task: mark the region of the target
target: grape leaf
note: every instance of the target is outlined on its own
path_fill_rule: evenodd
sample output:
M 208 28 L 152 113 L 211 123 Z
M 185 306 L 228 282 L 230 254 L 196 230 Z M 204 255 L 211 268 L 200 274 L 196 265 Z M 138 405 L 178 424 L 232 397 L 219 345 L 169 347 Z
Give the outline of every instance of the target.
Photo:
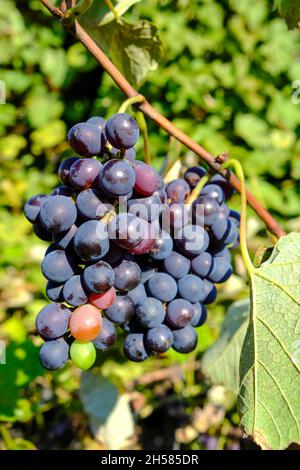
M 82 23 L 96 42 L 109 54 L 113 62 L 131 83 L 134 87 L 140 87 L 144 81 L 148 71 L 156 69 L 162 56 L 162 45 L 155 26 L 151 23 L 143 20 L 132 24 L 123 20 L 117 21 L 113 21 L 99 27 L 92 27 L 88 24 Z
M 237 394 L 239 390 L 239 366 L 241 351 L 247 328 L 249 314 L 249 299 L 234 302 L 229 308 L 221 329 L 220 337 L 205 353 L 202 359 L 201 368 L 206 377 L 214 384 L 219 385 L 223 385 Z
M 128 440 L 134 433 L 134 424 L 129 402 L 129 396 L 126 394 L 119 395 L 118 391 L 114 384 L 104 377 L 91 371 L 83 372 L 81 377 L 80 396 L 86 413 L 88 414 L 92 430 L 96 438 L 106 445 L 110 449 L 118 449 L 122 448 L 126 445 Z
M 115 20 L 114 13 L 107 7 L 106 3 L 102 0 L 94 0 L 92 5 L 85 14 L 81 16 L 80 21 L 84 23 L 85 27 L 91 27 L 102 26 L 106 24 Z M 141 1 L 142 0 L 117 0 L 114 4 L 115 10 L 119 17 L 123 16 L 133 5 Z
M 276 5 L 279 10 L 281 16 L 285 19 L 287 24 L 290 29 L 299 28 L 300 22 L 300 5 L 299 0 L 276 0 Z
M 290 443 L 300 443 L 300 402 L 299 398 L 300 380 L 300 233 L 292 233 L 277 242 L 270 258 L 258 268 L 254 269 L 251 279 L 251 299 L 250 320 L 242 350 L 240 366 L 240 375 L 241 381 L 238 402 L 241 419 L 241 425 L 246 434 L 251 436 L 262 448 L 281 449 L 287 448 Z

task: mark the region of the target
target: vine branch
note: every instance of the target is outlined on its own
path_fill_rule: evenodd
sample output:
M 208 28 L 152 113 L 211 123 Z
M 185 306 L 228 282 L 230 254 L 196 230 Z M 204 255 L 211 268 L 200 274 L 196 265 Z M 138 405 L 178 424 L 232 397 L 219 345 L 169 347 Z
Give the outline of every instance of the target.
M 221 164 L 217 162 L 216 158 L 200 145 L 179 129 L 166 118 L 156 110 L 153 107 L 146 99 L 138 106 L 140 111 L 168 133 L 204 160 L 211 169 L 225 177 L 235 190 L 241 193 L 241 181 L 231 172 L 223 168 Z M 91 37 L 79 23 L 75 21 L 73 27 L 73 34 L 86 48 L 96 60 L 109 75 L 124 94 L 129 98 L 135 97 L 139 94 L 106 55 Z M 285 234 L 284 230 L 268 211 L 267 211 L 250 191 L 246 190 L 247 201 L 264 223 L 269 231 L 279 238 Z M 57 19 L 62 20 L 64 16 L 63 11 L 56 7 L 48 0 L 41 0 L 42 3 Z

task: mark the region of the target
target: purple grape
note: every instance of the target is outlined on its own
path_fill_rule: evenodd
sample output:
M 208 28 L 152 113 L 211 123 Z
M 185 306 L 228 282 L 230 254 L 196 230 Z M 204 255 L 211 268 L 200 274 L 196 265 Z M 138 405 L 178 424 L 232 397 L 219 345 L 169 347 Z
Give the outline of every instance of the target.
M 131 165 L 127 161 L 123 160 L 113 159 L 115 160 L 110 160 L 104 164 L 100 171 L 99 178 L 100 187 L 104 189 L 104 191 L 115 196 L 123 196 L 129 193 L 134 188 L 135 182 L 135 173 Z
M 134 362 L 142 362 L 148 358 L 148 354 L 145 348 L 144 341 L 144 333 L 132 333 L 127 335 L 126 339 L 125 339 L 123 351 L 126 357 L 130 360 Z
M 61 369 L 65 365 L 69 358 L 69 346 L 66 341 L 62 337 L 54 340 L 48 341 L 44 343 L 40 350 L 39 355 L 40 362 L 42 366 L 46 369 L 51 370 L 56 370 Z
M 71 312 L 68 308 L 61 304 L 57 303 L 52 303 L 45 306 L 38 314 L 36 320 L 36 328 L 38 333 L 43 339 L 47 340 L 56 339 L 62 336 L 66 333 L 68 329 Z
M 187 197 L 190 193 L 190 188 L 188 183 L 183 179 L 176 179 L 169 183 L 166 187 L 166 191 L 168 198 L 169 198 L 173 201 L 180 202 L 184 202 Z
M 206 169 L 200 166 L 198 167 L 192 167 L 187 170 L 184 175 L 184 178 L 192 189 L 195 188 L 202 178 L 202 177 L 206 175 L 207 173 Z
M 108 228 L 109 238 L 117 244 L 122 247 L 126 249 L 131 249 L 138 245 L 145 237 L 145 225 L 143 220 L 131 214 L 123 213 L 118 215 L 108 224 Z
M 203 281 L 199 277 L 192 274 L 187 274 L 187 275 L 178 280 L 178 290 L 179 296 L 193 303 L 201 300 L 203 296 Z
M 77 255 L 83 260 L 89 262 L 97 261 L 105 256 L 109 249 L 109 241 L 108 239 L 107 228 L 101 221 L 91 220 L 84 223 L 80 226 L 76 232 L 74 237 L 73 242 L 74 249 Z
M 220 186 L 213 184 L 208 184 L 204 186 L 201 192 L 201 196 L 207 196 L 211 198 L 212 199 L 216 200 L 216 202 L 220 205 L 224 202 L 225 196 L 223 191 Z
M 207 252 L 204 252 L 192 259 L 191 264 L 191 268 L 193 273 L 202 278 L 204 278 L 210 273 L 213 268 L 214 264 L 214 258 L 211 254 Z
M 207 233 L 204 228 L 197 225 L 193 225 L 189 224 L 180 229 L 176 233 L 176 237 L 175 241 L 178 249 L 182 254 L 186 254 L 189 256 L 194 256 L 198 255 L 203 252 L 208 248 L 209 242 L 209 237 Z
M 75 234 L 77 230 L 77 226 L 74 224 L 68 231 L 61 233 L 54 233 L 53 236 L 53 241 L 57 247 L 65 250 L 70 244 L 72 241 Z
M 76 207 L 74 203 L 70 198 L 63 196 L 49 196 L 45 201 L 41 208 L 39 216 L 42 224 L 45 229 L 51 232 L 56 233 L 60 233 L 68 231 L 72 226 L 75 222 L 77 217 L 77 212 Z
M 43 194 L 39 194 L 34 196 L 27 201 L 24 206 L 24 214 L 28 221 L 32 223 L 33 224 L 39 224 L 39 216 L 40 210 L 47 198 L 47 196 Z
M 177 284 L 175 280 L 169 274 L 163 273 L 155 273 L 147 283 L 147 288 L 150 295 L 163 302 L 169 302 L 173 300 L 176 296 L 177 292 Z
M 114 284 L 115 279 L 115 275 L 114 271 L 110 265 L 104 261 L 98 261 L 98 262 L 89 266 L 84 269 L 83 276 L 83 282 L 85 287 L 92 293 L 97 293 L 95 294 L 103 293 L 109 290 Z
M 181 329 L 174 330 L 173 333 L 174 342 L 173 343 L 173 349 L 178 352 L 182 354 L 190 353 L 192 351 L 196 348 L 197 344 L 197 335 L 194 329 L 191 325 L 187 325 L 187 326 Z
M 171 302 L 167 305 L 166 319 L 167 323 L 173 328 L 182 328 L 191 322 L 194 313 L 193 310 L 192 305 L 189 301 L 182 299 L 176 299 Z
M 41 267 L 43 275 L 49 280 L 59 283 L 63 283 L 67 281 L 71 277 L 75 274 L 76 268 L 75 260 L 63 250 L 56 250 L 47 254 L 43 259 Z
M 123 260 L 119 266 L 114 269 L 115 277 L 114 285 L 116 289 L 123 291 L 133 290 L 138 286 L 141 280 L 141 274 L 142 276 L 141 270 L 138 264 L 133 261 Z
M 147 297 L 147 298 L 136 305 L 136 318 L 140 325 L 144 328 L 152 328 L 157 326 L 163 322 L 165 315 L 164 308 L 162 302 L 155 298 L 151 297 Z
M 62 292 L 64 300 L 70 305 L 74 307 L 77 307 L 84 304 L 88 303 L 88 298 L 84 288 L 82 284 L 81 277 L 80 275 L 75 275 L 70 278 L 65 284 Z
M 105 318 L 102 318 L 102 327 L 100 332 L 98 335 L 93 341 L 94 346 L 101 351 L 106 351 L 110 349 L 116 343 L 117 337 L 117 333 L 115 325 L 112 322 Z
M 135 313 L 135 307 L 133 302 L 128 295 L 117 295 L 115 303 L 112 306 L 105 310 L 105 314 L 108 319 L 114 323 L 119 324 L 127 323 L 134 317 Z
M 79 193 L 76 200 L 76 204 L 77 210 L 79 215 L 85 219 L 95 220 L 103 217 L 108 211 L 107 205 L 105 205 L 102 201 L 103 196 L 102 196 L 100 191 L 93 188 L 89 188 L 84 190 Z
M 176 279 L 179 279 L 184 276 L 189 272 L 191 264 L 190 260 L 179 253 L 172 251 L 168 257 L 163 261 L 164 268 L 166 272 Z
M 63 184 L 70 186 L 71 184 L 69 178 L 69 174 L 71 166 L 78 160 L 79 160 L 79 157 L 78 157 L 72 156 L 74 157 L 70 157 L 62 161 L 59 167 L 58 172 L 58 176 Z
M 145 344 L 148 351 L 152 353 L 164 353 L 169 350 L 172 346 L 173 342 L 173 335 L 171 330 L 165 325 L 159 325 L 159 326 L 152 328 L 148 330 L 145 336 Z
M 71 167 L 69 173 L 69 179 L 71 184 L 80 190 L 83 190 L 92 187 L 95 183 L 99 175 L 102 165 L 98 160 L 93 158 L 87 159 L 80 159 L 75 162 Z
M 132 117 L 124 113 L 120 113 L 113 116 L 107 121 L 106 128 L 105 132 L 108 140 L 113 147 L 120 149 L 128 149 L 134 146 L 138 140 L 139 134 L 139 128 L 136 121 Z
M 71 128 L 68 134 L 68 139 L 69 143 L 75 152 L 82 156 L 87 157 L 92 157 L 100 154 L 102 150 L 106 140 L 105 135 L 98 127 L 89 123 L 78 123 Z
M 207 318 L 207 311 L 205 305 L 199 302 L 197 302 L 192 304 L 193 310 L 193 315 L 191 323 L 192 326 L 196 328 L 202 326 L 205 322 Z

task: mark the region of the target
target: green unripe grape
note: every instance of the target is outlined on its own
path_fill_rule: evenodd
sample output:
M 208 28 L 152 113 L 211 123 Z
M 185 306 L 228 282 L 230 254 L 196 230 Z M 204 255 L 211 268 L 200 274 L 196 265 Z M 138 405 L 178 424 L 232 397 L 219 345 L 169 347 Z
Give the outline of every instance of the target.
M 93 366 L 96 358 L 96 352 L 95 347 L 92 342 L 83 342 L 76 340 L 72 344 L 70 350 L 70 356 L 73 363 L 77 367 L 83 370 L 86 370 Z

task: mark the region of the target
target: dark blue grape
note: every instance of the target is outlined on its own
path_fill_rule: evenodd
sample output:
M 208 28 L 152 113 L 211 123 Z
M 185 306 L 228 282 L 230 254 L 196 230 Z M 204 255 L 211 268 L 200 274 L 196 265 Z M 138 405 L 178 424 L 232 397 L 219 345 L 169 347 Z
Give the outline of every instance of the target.
M 191 264 L 190 260 L 184 256 L 179 253 L 172 251 L 168 257 L 163 261 L 164 268 L 166 272 L 176 279 L 179 279 L 184 276 L 189 272 Z
M 144 285 L 145 284 L 140 283 L 138 286 L 131 290 L 127 292 L 128 297 L 133 301 L 134 305 L 137 305 L 138 303 L 142 303 L 147 297 L 146 291 Z
M 214 259 L 214 263 L 213 267 L 208 276 L 208 278 L 211 282 L 215 283 L 219 283 L 224 282 L 229 279 L 230 275 L 231 276 L 233 272 L 232 265 L 223 258 L 217 257 Z
M 164 210 L 162 214 L 163 224 L 167 222 L 166 218 L 168 213 L 170 226 L 176 230 L 181 228 L 189 223 L 190 213 L 190 207 L 184 203 L 178 202 L 173 202 L 164 208 Z
M 211 226 L 211 232 L 213 237 L 218 243 L 222 243 L 226 245 L 235 242 L 238 237 L 238 230 L 236 224 L 234 223 L 229 219 L 217 219 Z
M 41 267 L 43 275 L 49 280 L 59 283 L 66 282 L 69 278 L 75 274 L 76 268 L 75 260 L 67 253 L 63 250 L 54 250 L 46 255 L 43 260 Z
M 39 222 L 39 216 L 40 210 L 42 206 L 47 198 L 47 196 L 43 194 L 39 194 L 34 196 L 27 201 L 24 206 L 24 214 L 28 221 L 32 223 L 33 224 L 38 224 Z
M 145 335 L 145 344 L 148 351 L 152 353 L 163 353 L 167 351 L 172 347 L 173 341 L 173 335 L 171 330 L 165 325 L 159 325 L 159 326 L 149 329 Z
M 211 254 L 207 252 L 204 252 L 192 259 L 191 264 L 191 268 L 193 273 L 202 278 L 204 278 L 210 273 L 213 268 L 214 264 L 214 258 Z
M 192 206 L 192 210 L 194 218 L 196 223 L 201 226 L 205 225 L 209 226 L 218 218 L 219 206 L 217 201 L 207 196 L 203 195 L 198 198 L 193 202 Z
M 109 238 L 117 244 L 122 247 L 126 249 L 131 249 L 138 245 L 145 237 L 146 234 L 145 229 L 145 221 L 131 214 L 123 213 L 116 216 L 108 225 Z
M 77 210 L 79 215 L 85 219 L 95 220 L 103 217 L 108 211 L 107 205 L 102 202 L 103 195 L 102 197 L 99 190 L 93 188 L 89 188 L 84 190 L 79 193 L 76 200 L 76 204 Z
M 75 222 L 77 217 L 77 212 L 76 207 L 74 203 L 70 198 L 63 196 L 49 196 L 45 201 L 41 208 L 39 216 L 42 224 L 45 229 L 51 232 L 55 233 L 59 233 L 68 231 L 72 226 Z
M 198 301 L 202 298 L 203 294 L 203 282 L 199 277 L 192 274 L 188 274 L 182 278 L 178 282 L 178 293 L 182 298 L 194 303 Z
M 112 154 L 112 156 L 118 158 L 122 157 L 127 160 L 131 162 L 134 162 L 136 157 L 136 152 L 134 148 L 133 147 L 125 150 L 126 151 L 122 154 L 120 149 L 115 149 L 117 148 L 113 147 L 110 150 L 110 154 Z
M 137 287 L 141 280 L 142 273 L 140 268 L 138 264 L 133 261 L 123 260 L 119 266 L 114 269 L 115 276 L 114 287 L 119 290 L 124 291 L 132 290 Z
M 46 293 L 48 298 L 54 302 L 62 302 L 63 300 L 62 292 L 64 285 L 64 283 L 57 283 L 53 281 L 48 281 L 46 287 Z
M 36 328 L 38 333 L 43 339 L 48 340 L 54 339 L 58 338 L 62 336 L 66 333 L 68 329 L 71 312 L 68 308 L 63 305 L 59 303 L 52 303 L 45 306 L 38 314 L 36 318 Z
M 62 292 L 64 300 L 70 305 L 74 307 L 77 307 L 84 304 L 88 302 L 88 298 L 84 288 L 83 287 L 80 275 L 75 275 L 70 278 L 65 284 Z
M 114 323 L 119 324 L 127 323 L 134 317 L 135 313 L 135 307 L 133 302 L 128 295 L 117 295 L 116 300 L 112 306 L 105 310 L 105 314 L 108 319 Z
M 207 280 L 208 279 L 204 279 L 202 280 L 203 286 L 202 292 L 203 294 L 200 300 L 199 301 L 204 303 L 205 304 L 210 304 L 214 302 L 217 296 L 217 290 L 214 284 Z
M 104 261 L 100 261 L 85 268 L 83 274 L 83 282 L 86 288 L 92 293 L 103 293 L 107 291 L 114 285 L 115 277 L 114 271 L 110 265 Z
M 206 175 L 207 173 L 206 169 L 200 166 L 198 167 L 192 167 L 187 170 L 184 175 L 184 178 L 192 189 L 195 188 L 202 178 L 202 177 Z
M 187 325 L 187 326 L 181 329 L 174 330 L 173 333 L 173 339 L 174 337 L 173 345 L 173 349 L 178 352 L 182 354 L 190 353 L 192 351 L 196 348 L 197 344 L 197 335 L 194 329 L 191 325 Z
M 53 189 L 53 190 L 51 193 L 51 195 L 59 195 L 68 197 L 72 197 L 73 196 L 75 191 L 74 188 L 71 188 L 65 185 L 61 185 Z
M 135 173 L 131 165 L 126 160 L 114 159 L 105 163 L 101 169 L 99 176 L 100 187 L 110 194 L 117 196 L 123 196 L 127 194 L 134 189 L 135 181 Z
M 209 237 L 207 233 L 203 227 L 197 225 L 193 225 L 189 224 L 178 230 L 175 235 L 175 239 L 176 245 L 178 249 L 181 253 L 186 254 L 190 256 L 196 256 L 203 252 L 208 248 L 209 242 Z
M 144 328 L 152 328 L 162 323 L 164 319 L 165 315 L 164 308 L 162 302 L 155 298 L 148 297 L 136 305 L 136 318 L 140 325 Z
M 46 369 L 51 370 L 56 370 L 61 369 L 65 365 L 69 358 L 69 346 L 66 341 L 62 338 L 55 339 L 57 340 L 48 341 L 44 343 L 40 350 L 39 355 L 40 362 L 42 366 Z
M 68 139 L 69 143 L 75 152 L 82 156 L 87 157 L 92 157 L 100 154 L 102 150 L 106 140 L 105 135 L 98 127 L 89 123 L 78 123 L 71 128 L 68 134 Z
M 80 190 L 83 190 L 92 187 L 96 182 L 99 176 L 100 170 L 101 172 L 102 164 L 98 160 L 93 158 L 87 159 L 80 159 L 75 162 L 71 167 L 69 173 L 69 180 L 71 184 Z
M 208 250 L 214 257 L 218 257 L 223 258 L 229 262 L 230 264 L 232 260 L 232 256 L 229 250 L 226 246 L 226 245 L 221 244 L 217 244 L 211 243 Z
M 193 317 L 193 311 L 192 304 L 188 301 L 184 299 L 176 299 L 171 302 L 167 305 L 166 319 L 167 323 L 173 328 L 182 328 L 186 326 L 186 325 L 190 323 Z
M 122 248 L 114 244 L 111 244 L 108 253 L 103 257 L 103 261 L 105 261 L 113 267 L 113 268 L 117 266 L 121 263 L 126 255 L 126 259 L 133 260 L 134 256 L 129 253 Z
M 86 122 L 91 125 L 96 126 L 101 132 L 105 134 L 106 123 L 107 121 L 103 118 L 99 116 L 94 116 L 90 118 L 86 121 Z
M 169 198 L 173 201 L 180 202 L 184 202 L 187 197 L 190 193 L 190 187 L 188 183 L 183 179 L 176 179 L 169 183 L 166 187 L 166 191 L 168 198 Z
M 193 315 L 192 319 L 191 324 L 193 327 L 198 327 L 202 326 L 205 322 L 207 318 L 207 311 L 205 305 L 199 302 L 197 302 L 192 304 L 193 310 Z
M 74 237 L 73 242 L 74 249 L 77 255 L 83 260 L 89 262 L 97 261 L 105 256 L 109 249 L 109 243 L 107 231 L 106 226 L 100 221 L 92 220 L 84 223 L 80 226 L 76 232 Z
M 176 296 L 177 292 L 177 284 L 175 280 L 169 274 L 163 273 L 155 273 L 147 283 L 147 288 L 151 296 L 164 302 L 169 302 L 173 300 Z
M 151 257 L 152 258 L 156 260 L 161 260 L 165 259 L 169 256 L 173 249 L 173 241 L 170 235 L 165 231 L 161 231 L 159 235 L 157 236 L 154 244 L 152 248 L 149 253 Z
M 219 210 L 219 216 L 224 217 L 222 218 L 227 218 L 229 216 L 230 212 L 228 205 L 224 202 L 220 205 Z
M 161 212 L 162 206 L 160 198 L 153 195 L 146 198 L 132 199 L 128 201 L 128 212 L 133 214 L 149 222 L 150 222 L 158 218 Z
M 54 233 L 53 236 L 53 241 L 58 248 L 65 249 L 70 245 L 77 230 L 77 226 L 74 224 L 68 231 L 61 233 Z
M 116 342 L 117 338 L 117 332 L 115 326 L 112 322 L 105 318 L 102 318 L 102 327 L 100 332 L 96 338 L 93 341 L 94 346 L 98 349 L 102 351 L 106 351 L 110 349 Z
M 229 219 L 239 227 L 240 225 L 240 217 L 241 219 L 240 213 L 234 210 L 230 210 L 229 213 Z
M 219 174 L 215 174 L 217 175 L 213 175 L 210 181 L 210 183 L 212 183 L 221 187 L 225 195 L 225 199 L 227 200 L 231 198 L 234 193 L 234 190 L 230 183 L 222 176 Z
M 52 233 L 47 230 L 42 226 L 39 224 L 33 224 L 33 230 L 36 236 L 40 239 L 44 241 L 48 241 L 48 242 L 52 241 Z
M 113 147 L 120 149 L 128 149 L 134 146 L 138 140 L 139 134 L 139 128 L 136 121 L 132 117 L 124 113 L 120 113 L 113 116 L 108 121 L 106 125 L 106 135 L 108 140 Z
M 74 157 L 70 157 L 62 161 L 59 167 L 58 172 L 58 176 L 63 184 L 70 186 L 71 184 L 69 178 L 69 174 L 71 166 L 78 160 L 79 160 L 79 157 L 78 157 L 72 156 Z
M 134 362 L 142 362 L 148 358 L 148 354 L 145 348 L 144 341 L 144 333 L 132 333 L 127 335 L 126 339 L 125 339 L 123 351 L 126 357 L 130 360 Z
M 213 184 L 208 184 L 204 186 L 201 192 L 201 196 L 207 196 L 217 201 L 220 206 L 224 201 L 225 197 L 225 196 L 223 191 L 220 186 Z

